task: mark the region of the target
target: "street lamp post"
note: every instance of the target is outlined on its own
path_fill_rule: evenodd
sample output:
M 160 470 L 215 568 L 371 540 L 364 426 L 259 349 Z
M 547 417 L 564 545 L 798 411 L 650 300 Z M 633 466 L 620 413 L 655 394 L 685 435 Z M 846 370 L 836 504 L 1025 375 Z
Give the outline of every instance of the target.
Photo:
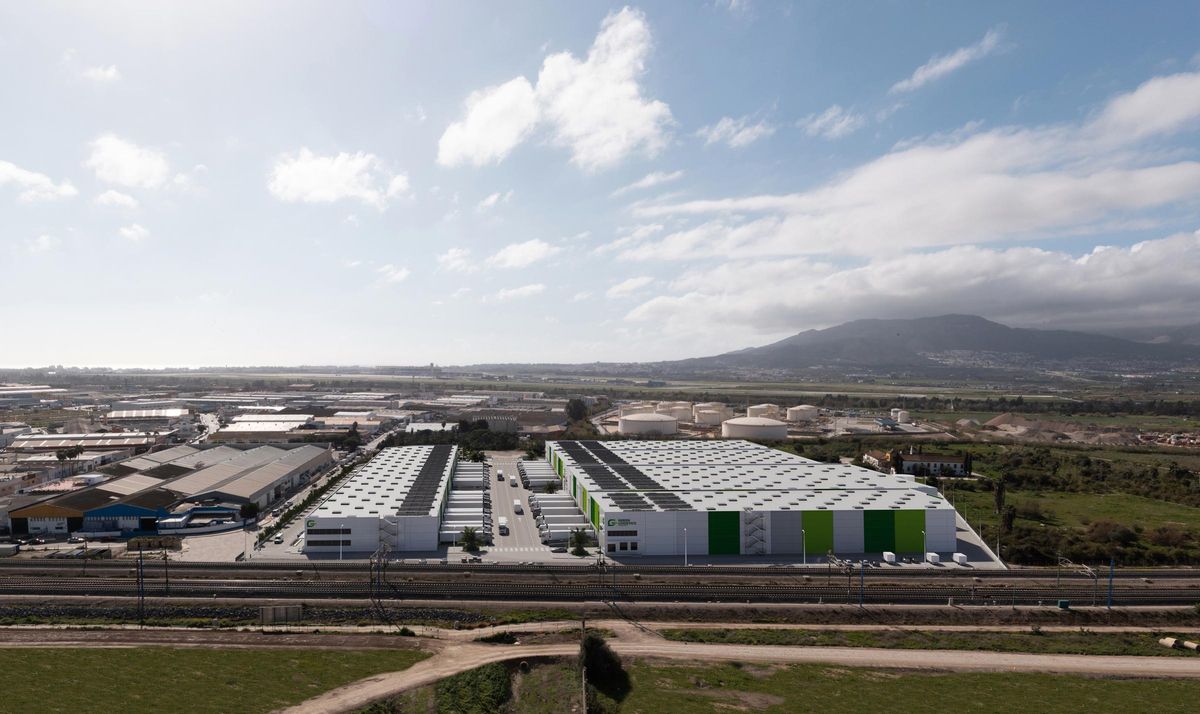
M 922 530 L 923 547 L 922 554 L 922 559 L 928 561 L 928 552 L 926 531 Z
M 344 523 L 339 523 L 339 536 L 338 540 L 339 544 L 339 561 L 343 560 L 343 547 L 344 541 L 343 539 Z
M 683 528 L 684 542 L 684 562 L 685 568 L 688 564 L 688 544 L 687 527 Z
M 805 565 L 807 564 L 806 548 L 806 531 L 802 528 L 802 564 Z

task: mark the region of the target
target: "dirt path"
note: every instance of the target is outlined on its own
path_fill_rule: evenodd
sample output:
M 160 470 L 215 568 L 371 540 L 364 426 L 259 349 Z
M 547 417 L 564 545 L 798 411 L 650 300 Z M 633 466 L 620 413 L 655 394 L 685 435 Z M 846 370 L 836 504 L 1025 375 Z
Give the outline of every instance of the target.
M 850 666 L 953 671 L 991 671 L 1078 674 L 1130 677 L 1200 678 L 1200 659 L 1119 656 L 1113 657 L 930 650 L 897 650 L 865 648 L 755 646 L 696 644 L 660 641 L 629 642 L 616 639 L 609 643 L 621 656 L 650 657 L 694 662 L 729 661 L 782 663 L 814 663 Z M 404 671 L 379 675 L 332 690 L 285 711 L 291 714 L 329 714 L 355 710 L 376 701 L 488 663 L 551 656 L 572 656 L 579 650 L 573 643 L 535 646 L 489 646 L 457 643 L 447 645 L 443 652 Z

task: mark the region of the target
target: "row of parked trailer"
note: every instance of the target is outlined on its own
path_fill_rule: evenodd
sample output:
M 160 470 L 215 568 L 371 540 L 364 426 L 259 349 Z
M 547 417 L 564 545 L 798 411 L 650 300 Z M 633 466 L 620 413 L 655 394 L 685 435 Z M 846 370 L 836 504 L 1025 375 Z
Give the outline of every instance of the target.
M 569 495 L 561 494 L 537 494 L 531 493 L 529 497 L 530 509 L 537 523 L 542 543 L 559 544 L 568 542 L 572 531 L 581 528 L 585 529 L 590 537 L 594 538 L 594 530 Z
M 547 486 L 552 486 L 556 489 L 560 486 L 561 482 L 560 478 L 555 472 L 550 464 L 544 461 L 519 461 L 518 465 L 521 481 L 526 488 L 536 492 L 543 492 Z
M 444 543 L 453 543 L 460 540 L 463 529 L 468 527 L 475 528 L 483 542 L 489 543 L 493 542 L 493 515 L 489 479 L 490 467 L 484 463 L 460 462 L 455 468 L 446 507 L 443 513 L 439 535 L 439 540 Z

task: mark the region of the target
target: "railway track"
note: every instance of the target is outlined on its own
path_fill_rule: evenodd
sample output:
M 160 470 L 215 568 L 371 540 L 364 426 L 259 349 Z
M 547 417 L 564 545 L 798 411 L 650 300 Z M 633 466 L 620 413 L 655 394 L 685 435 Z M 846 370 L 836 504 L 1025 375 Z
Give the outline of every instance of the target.
M 141 582 L 142 593 L 148 597 L 208 597 L 308 599 L 318 598 L 458 600 L 681 602 L 747 602 L 903 604 L 1049 604 L 1066 599 L 1077 605 L 1107 604 L 1107 589 L 1075 584 L 1033 587 L 998 587 L 960 583 L 926 585 L 845 583 L 784 586 L 701 583 L 664 584 L 631 582 L 607 583 L 507 583 L 499 591 L 494 583 L 461 581 L 449 582 L 402 581 L 371 582 L 340 580 L 314 581 L 250 579 L 174 578 L 170 581 L 147 577 Z M 5 577 L 0 578 L 0 594 L 36 596 L 135 596 L 140 593 L 137 578 L 63 577 L 59 578 Z M 1115 605 L 1185 605 L 1200 602 L 1200 588 L 1122 586 L 1112 592 Z
M 142 566 L 146 572 L 170 571 L 179 573 L 234 574 L 240 577 L 278 577 L 280 573 L 310 573 L 360 575 L 367 578 L 371 568 L 368 561 L 289 561 L 215 562 L 163 561 L 147 557 Z M 885 568 L 866 568 L 865 577 L 869 580 L 980 580 L 984 581 L 1069 580 L 1092 582 L 1093 578 L 1077 570 L 1049 568 L 1027 568 L 1008 570 L 974 570 L 954 567 L 914 568 Z M 826 577 L 844 572 L 821 565 L 804 567 L 736 566 L 697 566 L 624 565 L 602 569 L 609 575 L 615 570 L 622 577 L 679 577 L 702 578 L 735 576 L 756 578 L 795 579 Z M 594 563 L 562 565 L 554 564 L 519 565 L 514 563 L 464 564 L 458 562 L 417 564 L 392 561 L 385 568 L 392 574 L 456 574 L 468 572 L 483 575 L 519 575 L 596 576 L 598 570 Z M 73 559 L 0 560 L 0 577 L 7 573 L 46 574 L 77 572 L 83 569 L 93 572 L 127 571 L 136 567 L 132 559 L 84 561 Z M 1114 580 L 1200 581 L 1200 568 L 1131 568 L 1114 570 Z M 1107 580 L 1108 571 L 1095 571 L 1098 579 Z

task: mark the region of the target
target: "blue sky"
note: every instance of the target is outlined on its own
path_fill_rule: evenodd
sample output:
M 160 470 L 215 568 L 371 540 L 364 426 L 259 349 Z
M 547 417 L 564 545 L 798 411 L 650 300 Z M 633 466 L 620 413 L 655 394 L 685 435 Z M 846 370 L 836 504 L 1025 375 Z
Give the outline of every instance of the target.
M 7 304 L 0 365 L 160 365 L 473 363 L 668 359 L 737 349 L 851 319 L 971 312 L 1016 325 L 1084 328 L 1195 322 L 1200 311 L 1200 143 L 1200 5 L 1193 3 L 772 3 L 748 1 L 695 3 L 48 3 L 0 5 L 0 273 Z

